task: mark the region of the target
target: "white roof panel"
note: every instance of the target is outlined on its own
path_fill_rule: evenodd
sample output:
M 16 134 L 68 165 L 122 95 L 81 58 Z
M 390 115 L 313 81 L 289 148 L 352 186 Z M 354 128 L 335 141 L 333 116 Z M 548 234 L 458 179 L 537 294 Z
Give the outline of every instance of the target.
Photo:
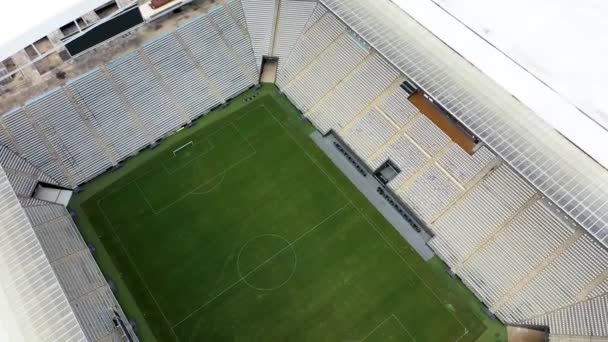
M 530 182 L 599 240 L 608 246 L 608 171 L 578 148 L 535 113 L 460 54 L 455 52 L 456 47 L 447 45 L 411 16 L 394 3 L 387 0 L 362 0 L 354 2 L 347 0 L 320 0 L 331 10 L 426 92 Z
M 532 3 L 521 0 L 503 2 L 476 0 L 440 0 L 441 6 L 452 11 L 451 15 L 430 0 L 393 0 L 397 5 L 471 63 L 532 110 L 538 117 L 557 130 L 602 165 L 608 169 L 608 109 L 608 100 L 604 94 L 608 88 L 608 63 L 601 61 L 608 51 L 607 39 L 598 39 L 598 32 L 608 35 L 608 22 L 581 17 L 560 22 L 555 12 L 547 8 L 557 7 L 568 13 L 568 8 L 585 7 L 580 3 L 563 4 L 564 0 L 539 0 Z M 599 23 L 577 26 L 576 22 L 586 19 Z M 595 5 L 604 9 L 604 13 L 608 12 L 608 4 Z M 476 32 L 459 22 L 455 17 L 470 25 Z M 591 7 L 594 0 L 582 0 Z M 488 38 L 492 44 L 480 37 Z
M 38 0 L 31 0 L 25 1 L 13 0 L 11 1 L 3 1 L 0 13 L 0 54 L 0 61 L 4 60 L 25 47 L 64 25 L 108 2 L 110 0 L 62 0 L 58 1 Z
M 586 113 L 604 128 L 608 128 L 608 99 L 605 94 L 608 87 L 608 64 L 605 59 L 608 54 L 608 21 L 604 19 L 608 14 L 608 2 L 600 0 L 537 0 L 533 1 L 523 0 L 498 1 L 476 0 L 435 0 L 436 3 L 486 40 L 499 49 L 570 102 Z

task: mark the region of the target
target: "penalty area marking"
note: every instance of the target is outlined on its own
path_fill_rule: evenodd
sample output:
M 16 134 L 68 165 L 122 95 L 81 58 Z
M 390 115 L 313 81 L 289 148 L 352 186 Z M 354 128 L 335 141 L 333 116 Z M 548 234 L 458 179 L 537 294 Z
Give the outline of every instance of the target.
M 207 194 L 213 191 L 219 187 L 223 182 L 226 176 L 227 172 L 227 170 L 224 170 L 221 174 L 221 179 L 209 189 L 204 191 L 194 191 L 189 194 L 196 195 L 202 195 Z M 211 182 L 206 182 L 208 183 L 203 184 L 203 186 L 207 184 Z
M 297 254 L 293 246 L 293 244 L 283 237 L 279 235 L 273 234 L 262 234 L 252 238 L 245 243 L 240 250 L 237 256 L 237 270 L 239 277 L 244 283 L 250 287 L 255 290 L 264 291 L 271 291 L 276 290 L 282 287 L 289 282 L 295 273 L 297 266 L 297 260 L 298 262 Z M 288 248 L 291 250 L 294 258 L 290 273 L 286 280 L 279 284 L 273 287 L 263 288 L 265 287 L 259 287 L 252 284 L 246 278 L 254 273 L 249 271 L 247 274 L 243 275 L 240 265 L 240 259 L 243 252 L 250 243 L 264 237 L 270 237 L 279 239 L 285 242 L 286 246 L 282 248 L 279 252 L 275 253 L 277 256 Z M 267 259 L 264 264 L 268 263 Z M 258 266 L 255 270 L 259 270 Z
M 416 341 L 416 339 L 405 326 L 401 321 L 395 314 L 391 314 L 391 315 L 381 322 L 358 342 L 363 342 L 370 336 L 375 332 L 382 326 L 391 319 L 395 319 L 398 324 L 408 336 L 410 336 L 414 342 Z
M 200 159 L 213 151 L 217 147 L 213 143 L 211 139 L 208 137 L 202 140 L 200 144 L 205 143 L 209 146 L 208 149 L 199 154 L 198 154 L 193 157 L 188 161 L 182 165 L 172 170 L 170 168 L 169 169 L 165 163 L 169 163 L 177 158 L 176 151 L 180 150 L 188 146 L 194 146 L 193 140 L 185 144 L 176 150 L 174 150 L 171 158 L 165 160 L 160 163 L 165 172 L 169 175 L 171 175 L 177 172 L 193 163 L 198 163 Z M 143 178 L 144 174 L 143 176 L 137 178 Z M 188 144 L 192 142 L 192 145 Z
M 204 186 L 209 184 L 212 180 L 222 174 L 226 173 L 232 169 L 238 166 L 243 162 L 253 157 L 257 153 L 253 151 L 250 155 L 245 156 L 235 163 L 226 168 L 225 169 L 209 179 L 209 180 L 197 186 L 190 191 L 182 195 L 176 199 L 172 202 L 159 209 L 153 207 L 143 191 L 139 186 L 137 180 L 133 181 L 137 186 L 145 201 L 148 205 L 154 214 L 157 215 L 163 212 L 171 207 L 185 198 L 189 196 Z

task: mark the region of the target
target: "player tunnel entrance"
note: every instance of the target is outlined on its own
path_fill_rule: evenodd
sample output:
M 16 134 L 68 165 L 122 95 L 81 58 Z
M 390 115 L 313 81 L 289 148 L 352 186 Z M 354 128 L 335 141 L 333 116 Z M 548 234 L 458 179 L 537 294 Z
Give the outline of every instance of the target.
M 279 57 L 264 56 L 262 62 L 260 78 L 260 83 L 275 83 L 276 79 L 279 61 Z
M 383 184 L 385 185 L 387 184 L 398 175 L 402 171 L 390 160 L 388 160 L 378 168 L 374 173 L 374 177 Z

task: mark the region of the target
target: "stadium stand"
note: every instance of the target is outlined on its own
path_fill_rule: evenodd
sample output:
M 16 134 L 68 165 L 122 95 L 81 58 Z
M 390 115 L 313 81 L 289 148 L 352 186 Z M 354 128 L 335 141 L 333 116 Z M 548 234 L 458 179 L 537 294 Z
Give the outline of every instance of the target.
M 88 340 L 92 341 L 103 340 L 120 340 L 124 333 L 114 325 L 113 319 L 117 311 L 124 322 L 128 322 L 126 318 L 89 250 L 79 233 L 67 209 L 60 205 L 47 203 L 43 205 L 31 206 L 24 206 L 24 209 L 60 283 Z M 130 335 L 134 335 L 132 330 Z
M 32 226 L 12 189 L 4 170 L 0 166 L 0 222 L 2 222 L 0 253 L 0 262 L 5 271 L 1 280 L 3 308 L 12 310 L 12 317 L 7 312 L 3 317 L 3 326 L 12 330 L 14 336 L 19 336 L 28 341 L 79 341 L 84 340 L 85 336 L 79 322 L 71 309 L 67 298 Z
M 252 84 L 257 83 L 259 76 L 259 67 L 260 63 L 256 61 L 246 29 L 241 26 L 242 18 L 235 18 L 228 9 L 228 6 L 218 6 L 209 11 L 209 17 L 214 27 L 223 39 L 227 51 L 237 63 L 243 74 L 245 80 L 249 79 Z M 229 0 L 229 4 L 238 0 Z
M 255 67 L 254 55 L 244 30 L 229 13 L 225 6 L 216 7 L 208 16 L 199 17 L 169 33 L 144 44 L 142 48 L 68 82 L 66 86 L 55 89 L 0 117 L 9 142 L 8 146 L 63 186 L 72 188 L 91 179 L 147 145 L 163 137 L 255 84 L 259 76 Z M 155 115 L 160 110 L 166 115 Z
M 56 153 L 59 162 L 66 170 L 75 184 L 83 183 L 100 170 L 104 170 L 111 166 L 110 160 L 103 154 L 103 148 L 90 129 L 85 123 L 82 117 L 69 99 L 63 88 L 58 88 L 40 98 L 26 104 L 25 111 L 38 126 L 40 131 L 44 135 L 52 150 Z
M 302 110 L 309 110 L 311 106 L 318 102 L 322 96 L 326 94 L 358 64 L 367 56 L 367 50 L 363 49 L 350 35 L 343 33 L 340 37 L 335 40 L 315 61 L 307 66 L 299 73 L 298 77 L 283 87 L 283 91 L 292 97 L 297 98 L 296 102 L 300 104 Z M 318 77 L 319 73 L 326 76 L 322 78 Z
M 410 80 L 422 89 L 490 148 L 529 182 L 536 187 L 599 241 L 608 247 L 608 205 L 608 172 L 600 165 L 519 101 L 446 45 L 442 43 L 430 32 L 397 6 L 394 2 L 365 0 L 354 2 L 343 0 L 320 0 L 326 6 L 395 66 Z
M 0 146 L 0 165 L 2 165 L 10 183 L 17 196 L 25 198 L 30 197 L 33 193 L 38 183 L 42 182 L 53 185 L 57 185 L 57 182 L 45 174 L 14 152 L 3 146 Z
M 94 129 L 98 131 L 101 136 L 105 138 L 106 145 L 115 160 L 122 160 L 153 141 L 149 138 L 139 118 L 121 98 L 118 91 L 114 87 L 113 83 L 102 69 L 98 68 L 78 78 L 68 82 L 67 86 L 70 90 L 75 100 L 87 115 Z
M 217 104 L 218 100 L 214 95 L 208 82 L 190 59 L 174 34 L 169 33 L 144 45 L 143 49 L 155 70 L 157 71 L 170 94 L 174 97 L 176 103 L 178 103 L 186 116 L 186 120 L 193 120 L 209 110 Z
M 335 129 L 339 130 L 345 126 L 366 107 L 398 77 L 398 73 L 387 64 L 384 59 L 377 54 L 373 53 L 364 60 L 315 106 L 310 111 L 305 114 L 309 119 L 315 123 L 321 132 L 326 133 L 331 129 Z
M 606 294 L 606 249 L 580 227 L 569 220 L 545 195 L 531 185 L 487 146 L 480 146 L 471 156 L 407 100 L 410 94 L 394 84 L 419 73 L 404 75 L 380 55 L 379 50 L 370 49 L 367 56 L 354 68 L 348 58 L 330 59 L 324 54 L 330 50 L 332 55 L 354 54 L 340 41 L 350 29 L 337 24 L 332 10 L 319 5 L 315 10 L 301 36 L 280 68 L 277 83 L 290 99 L 321 132 L 337 134 L 374 171 L 389 159 L 402 171 L 387 185 L 426 226 L 433 236 L 429 244 L 474 293 L 505 323 L 546 325 L 554 335 L 608 336 L 605 332 L 591 326 L 605 327 L 608 323 L 608 309 L 600 299 Z M 351 69 L 334 87 L 333 75 L 324 70 L 344 70 L 346 64 Z M 569 319 L 567 315 L 577 315 L 578 320 Z
M 372 172 L 390 160 L 400 171 L 386 186 L 432 235 L 429 245 L 495 315 L 505 323 L 546 326 L 556 342 L 580 336 L 608 339 L 608 253 L 603 233 L 608 216 L 589 212 L 607 203 L 603 190 L 606 173 L 561 139 L 522 105 L 505 99 L 501 90 L 389 1 L 297 0 L 231 0 L 214 4 L 207 13 L 149 41 L 129 54 L 108 62 L 0 116 L 0 184 L 3 221 L 13 214 L 16 218 L 1 234 L 17 233 L 6 246 L 30 243 L 38 266 L 24 265 L 26 277 L 45 280 L 44 296 L 61 304 L 62 311 L 43 315 L 61 315 L 42 330 L 29 332 L 35 337 L 51 331 L 50 340 L 102 340 L 117 333 L 109 307 L 125 318 L 65 207 L 31 198 L 33 189 L 40 182 L 73 189 L 257 83 L 263 56 L 279 57 L 277 85 L 322 134 L 336 134 Z M 471 154 L 464 150 L 407 99 L 412 95 L 400 86 L 406 80 L 429 92 L 447 111 L 482 141 Z M 10 282 L 5 282 L 14 292 L 15 307 L 32 294 Z M 529 157 L 538 155 L 546 162 L 544 173 Z M 8 255 L 10 249 L 0 248 L 0 255 L 14 262 L 26 262 Z M 589 173 L 583 176 L 564 156 L 570 157 Z M 468 72 L 480 81 L 474 86 L 460 76 Z M 27 305 L 19 314 L 26 321 L 34 308 Z M 401 31 L 388 26 L 397 22 L 408 22 Z M 523 134 L 537 129 L 539 135 Z M 480 89 L 489 89 L 487 97 Z
M 144 44 L 133 52 L 95 68 L 36 98 L 0 116 L 0 182 L 3 221 L 13 223 L 2 228 L 2 234 L 11 235 L 2 249 L 4 265 L 21 269 L 13 279 L 2 280 L 3 289 L 7 289 L 11 307 L 20 323 L 32 327 L 21 333 L 27 341 L 127 341 L 125 333 L 115 322 L 119 318 L 128 329 L 131 340 L 137 339 L 129 323 L 66 208 L 62 206 L 32 197 L 37 185 L 41 183 L 64 188 L 74 188 L 96 176 L 147 146 L 237 95 L 257 83 L 259 75 L 240 0 L 232 0 L 214 7 L 210 12 Z M 22 286 L 27 283 L 37 284 L 33 286 Z M 27 245 L 28 249 L 18 248 Z
M 158 79 L 144 59 L 140 52 L 133 52 L 113 62 L 108 65 L 108 72 L 114 80 L 119 90 L 125 97 L 129 104 L 140 117 L 146 130 L 154 137 L 161 137 L 168 132 L 177 128 L 186 123 L 186 121 L 179 112 L 175 103 L 171 101 L 168 95 L 164 90 Z M 163 116 L 155 115 L 159 110 L 163 112 Z
M 316 11 L 317 8 L 322 8 L 322 6 L 317 6 L 317 1 L 282 0 L 280 3 L 280 8 L 276 28 L 273 52 L 274 56 L 278 57 L 280 62 L 286 60 L 301 34 L 305 29 L 306 25 L 309 21 L 309 18 L 313 11 L 319 15 Z M 283 66 L 279 63 L 279 69 Z
M 203 71 L 208 78 L 218 89 L 224 101 L 228 100 L 254 84 L 253 78 L 257 79 L 260 75 L 256 73 L 255 77 L 249 77 L 243 72 L 244 68 L 239 66 L 238 62 L 218 32 L 212 25 L 211 20 L 206 16 L 202 16 L 178 28 L 176 32 L 182 39 L 186 48 L 190 51 L 196 63 L 200 65 Z M 253 50 L 250 48 L 248 53 L 253 54 Z
M 19 108 L 4 114 L 1 118 L 3 125 L 12 138 L 12 148 L 35 167 L 59 182 L 58 183 L 67 187 L 75 183 L 72 181 L 68 181 L 68 176 L 67 172 L 59 163 L 55 153 L 51 149 L 49 144 L 43 138 L 37 127 L 26 114 L 25 109 Z
M 322 16 L 306 31 L 302 34 L 288 59 L 283 63 L 284 69 L 278 76 L 277 83 L 282 89 L 292 78 L 296 74 L 310 63 L 337 38 L 345 31 L 346 27 L 338 20 L 333 16 L 329 15 L 327 16 Z
M 376 110 L 371 110 L 363 115 L 358 121 L 351 126 L 346 128 L 341 134 L 345 142 L 355 150 L 359 156 L 363 158 L 367 158 L 376 151 L 392 137 L 396 134 L 397 130 L 386 117 Z
M 245 15 L 252 47 L 254 51 L 257 69 L 260 70 L 261 62 L 264 55 L 270 55 L 270 50 L 272 45 L 272 41 L 277 7 L 277 0 L 241 0 Z

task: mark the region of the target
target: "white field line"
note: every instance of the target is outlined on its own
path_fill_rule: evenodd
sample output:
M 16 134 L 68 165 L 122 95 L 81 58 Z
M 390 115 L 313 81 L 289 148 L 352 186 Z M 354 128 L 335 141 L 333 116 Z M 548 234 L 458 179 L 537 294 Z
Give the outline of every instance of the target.
M 226 173 L 232 169 L 240 165 L 240 164 L 256 155 L 256 153 L 254 152 L 242 158 L 236 162 L 214 176 L 207 181 L 199 185 L 170 203 L 159 209 L 155 209 L 151 207 L 154 213 L 157 215 L 165 211 L 188 196 L 194 193 L 202 187 L 209 184 L 212 180 Z
M 163 168 L 168 175 L 171 175 L 191 164 L 198 161 L 198 159 L 212 152 L 215 148 L 216 147 L 212 142 L 208 136 L 207 138 L 203 140 L 206 142 L 209 147 L 209 149 L 200 154 L 199 154 L 191 160 L 187 162 L 183 165 L 173 170 L 169 170 L 165 164 L 165 163 L 170 161 L 174 159 L 178 156 L 174 155 L 169 159 L 162 161 L 161 164 Z M 139 180 L 142 177 L 138 177 Z
M 117 239 L 123 251 L 127 257 L 129 261 L 133 267 L 148 293 L 153 300 L 159 311 L 163 317 L 165 321 L 170 328 L 172 333 L 175 337 L 178 342 L 180 341 L 171 324 L 165 314 L 162 310 L 156 298 L 151 291 L 147 283 L 143 277 L 136 264 L 131 257 L 124 245 L 121 238 L 117 233 L 115 228 L 111 221 L 101 206 L 100 205 L 100 210 L 105 219 L 108 223 L 113 233 Z
M 208 181 L 204 182 L 165 206 L 159 209 L 155 209 L 139 185 L 138 180 L 142 177 L 139 177 L 127 183 L 115 191 L 113 191 L 97 201 L 98 207 L 101 207 L 101 202 L 111 195 L 120 191 L 121 190 L 134 183 L 153 214 L 158 215 L 185 198 L 186 197 L 192 194 L 196 194 L 199 189 L 207 185 L 216 178 L 220 176 L 225 176 L 226 173 L 232 169 L 238 166 L 243 162 L 251 158 L 257 154 L 255 150 L 248 155 L 247 155 L 209 179 Z
M 401 321 L 395 314 L 390 314 L 386 319 L 381 322 L 372 330 L 360 340 L 359 341 L 359 342 L 363 342 L 376 331 L 387 322 L 391 319 L 395 319 L 404 332 L 413 339 L 414 342 L 416 341 L 415 337 L 411 334 L 409 330 L 405 327 Z
M 460 321 L 452 311 L 444 307 L 440 298 L 427 283 L 388 240 L 384 236 L 364 213 L 353 203 L 353 206 L 368 223 L 380 236 L 385 242 L 398 256 L 404 263 L 416 276 L 437 300 L 440 305 L 460 324 L 464 331 L 462 335 L 453 342 L 459 341 L 464 335 L 468 334 L 468 330 L 464 324 Z M 266 110 L 273 118 L 286 132 L 290 137 L 308 157 L 326 176 L 333 184 L 337 190 L 341 192 L 343 196 L 350 200 L 343 190 L 339 187 L 335 181 L 319 164 L 298 142 L 274 115 L 264 106 Z
M 155 171 L 152 169 L 143 172 L 134 179 L 128 182 L 114 190 L 110 192 L 101 198 L 97 200 L 98 204 L 104 200 L 111 195 L 112 195 L 120 191 L 135 182 L 149 174 Z M 216 134 L 217 134 L 224 129 L 228 128 L 231 125 L 229 124 L 226 125 L 221 127 L 209 133 L 206 139 L 207 140 L 210 140 L 210 137 Z M 209 141 L 209 144 L 213 147 L 215 146 Z M 163 163 L 160 164 L 164 167 Z M 165 152 L 169 152 L 167 151 L 163 151 L 163 153 Z
M 202 195 L 207 194 L 211 192 L 220 186 L 223 182 L 226 177 L 227 172 L 225 171 L 221 173 L 221 179 L 209 189 L 204 191 L 194 191 L 190 193 L 193 195 Z M 205 183 L 208 184 L 213 180 L 218 176 L 214 176 L 211 180 Z
M 222 130 L 232 127 L 235 131 L 251 148 L 256 154 L 257 152 L 253 146 L 243 135 L 235 124 L 234 122 L 239 120 L 240 118 L 237 119 L 233 120 L 230 123 L 223 127 L 219 128 L 211 133 L 204 141 L 206 141 L 210 148 L 210 149 L 198 155 L 190 161 L 178 168 L 173 171 L 171 171 L 165 166 L 165 162 L 167 162 L 172 159 L 177 158 L 174 154 L 171 159 L 166 160 L 161 163 L 168 175 L 174 174 L 174 173 L 188 165 L 196 161 L 197 162 L 202 157 L 213 151 L 216 147 L 210 138 L 212 136 L 219 133 Z M 139 180 L 142 177 L 138 177 Z
M 416 341 L 416 339 L 405 326 L 399 318 L 394 314 L 391 315 L 396 319 L 398 323 L 408 335 L 412 338 L 414 342 Z
M 172 326 L 173 329 L 187 320 L 228 291 L 243 281 L 243 279 L 247 277 L 255 272 L 286 250 L 293 247 L 297 242 L 311 233 L 316 229 L 321 226 L 347 207 L 352 204 L 349 202 L 339 208 L 320 222 L 318 223 L 294 240 L 264 261 L 254 269 L 248 272 L 235 282 L 227 287 L 215 296 L 206 302 L 186 316 L 181 320 Z
M 298 263 L 297 253 L 293 247 L 293 244 L 288 241 L 287 239 L 282 236 L 275 234 L 261 234 L 252 238 L 243 245 L 238 254 L 236 262 L 237 264 L 237 271 L 239 276 L 245 284 L 255 290 L 262 291 L 273 291 L 278 289 L 282 287 L 288 283 L 296 272 Z M 243 252 L 248 244 L 256 239 L 265 236 L 269 236 L 277 238 L 284 241 L 288 246 L 290 245 L 294 257 L 294 261 L 292 269 L 290 273 L 289 277 L 280 284 L 274 287 L 270 288 L 265 288 L 257 287 L 247 281 L 246 276 L 243 276 L 240 267 L 240 258 Z M 282 251 L 286 250 L 284 247 Z
M 214 176 L 206 182 L 192 189 L 192 190 L 178 198 L 174 201 L 160 209 L 156 210 L 152 207 L 147 199 L 146 200 L 153 212 L 157 215 L 168 209 L 188 196 L 195 193 L 202 187 L 210 183 L 214 179 L 223 174 L 225 176 L 226 173 L 257 154 L 257 151 L 249 141 L 249 140 L 244 137 L 238 128 L 234 123 L 233 120 L 229 125 L 233 127 L 239 136 L 249 145 L 253 152 L 242 158 L 235 163 L 226 168 L 222 171 Z M 209 142 L 213 147 L 213 143 Z M 140 188 L 140 190 L 143 195 L 143 192 Z
M 388 321 L 392 318 L 392 315 L 390 315 L 381 322 L 367 334 L 358 342 L 363 342 L 377 330 Z
M 176 334 L 174 328 L 169 321 L 165 314 L 162 310 L 156 298 L 152 293 L 137 266 L 130 255 L 111 221 L 107 215 L 101 204 L 101 202 L 111 195 L 121 190 L 134 183 L 147 204 L 155 215 L 168 208 L 169 207 L 162 208 L 161 211 L 155 211 L 146 195 L 140 187 L 137 181 L 148 173 L 146 173 L 127 183 L 114 191 L 99 199 L 96 204 L 103 216 L 110 226 L 113 233 L 117 239 L 123 251 L 136 272 L 138 276 L 143 283 L 146 290 L 155 303 L 159 311 L 170 328 L 177 341 L 179 342 L 179 338 Z M 253 148 L 254 152 L 238 161 L 234 164 L 224 170 L 219 174 L 211 178 L 210 181 L 220 175 L 220 174 L 224 176 L 228 171 L 247 159 L 254 156 L 257 153 L 248 140 L 243 137 L 241 133 L 237 129 L 237 133 Z M 197 190 L 201 187 L 209 183 L 209 181 L 202 184 L 191 191 L 187 195 Z M 211 151 L 215 147 L 209 138 L 205 139 L 211 147 Z M 209 134 L 212 135 L 227 127 L 225 126 Z M 161 162 L 167 174 L 171 174 L 165 167 Z M 184 196 L 177 200 L 182 200 Z M 178 201 L 176 201 L 171 204 L 172 205 Z M 203 155 L 209 152 L 208 150 Z
M 242 133 L 235 123 L 235 121 L 237 121 L 241 119 L 242 118 L 239 118 L 231 122 L 231 124 L 244 141 L 252 148 L 255 153 L 257 153 L 257 151 L 253 145 L 250 142 Z

